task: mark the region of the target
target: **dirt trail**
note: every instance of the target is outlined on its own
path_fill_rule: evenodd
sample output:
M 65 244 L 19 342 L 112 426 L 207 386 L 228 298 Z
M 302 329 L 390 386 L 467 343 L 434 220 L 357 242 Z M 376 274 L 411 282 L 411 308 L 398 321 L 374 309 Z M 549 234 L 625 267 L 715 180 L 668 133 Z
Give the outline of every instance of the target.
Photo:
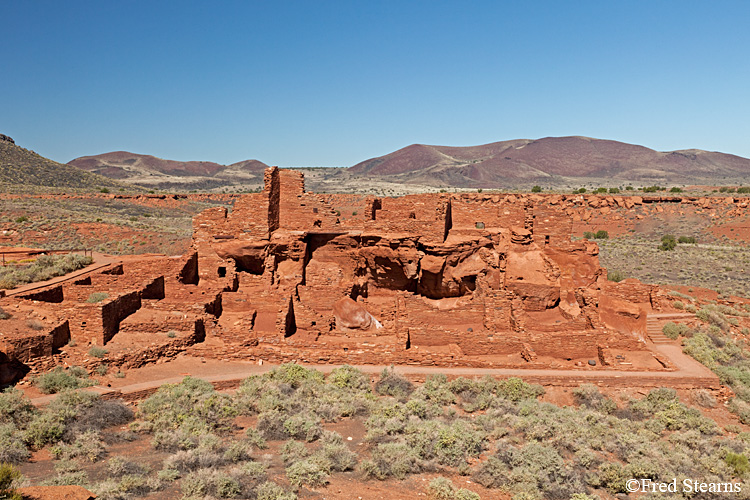
M 487 375 L 500 378 L 518 377 L 528 382 L 551 386 L 576 386 L 582 383 L 590 383 L 611 387 L 647 387 L 702 388 L 719 389 L 721 385 L 718 377 L 707 368 L 683 353 L 679 345 L 652 345 L 650 347 L 669 359 L 675 367 L 675 371 L 631 371 L 596 369 L 565 370 L 557 369 L 505 369 L 403 365 L 396 366 L 394 370 L 415 381 L 422 381 L 427 375 L 444 374 L 451 378 L 462 376 L 469 377 L 479 377 Z M 248 376 L 263 374 L 273 369 L 276 365 L 265 363 L 261 365 L 251 362 L 208 360 L 183 355 L 169 362 L 148 366 L 127 372 L 126 379 L 112 379 L 108 386 L 95 386 L 85 390 L 99 393 L 106 398 L 120 398 L 130 401 L 139 400 L 155 392 L 161 385 L 179 382 L 188 375 L 206 380 L 219 389 L 230 389 L 238 387 L 240 381 Z M 388 365 L 354 365 L 358 369 L 375 377 Z M 341 365 L 327 365 L 305 364 L 326 374 Z M 38 406 L 48 404 L 55 396 L 51 395 L 32 399 L 32 403 Z

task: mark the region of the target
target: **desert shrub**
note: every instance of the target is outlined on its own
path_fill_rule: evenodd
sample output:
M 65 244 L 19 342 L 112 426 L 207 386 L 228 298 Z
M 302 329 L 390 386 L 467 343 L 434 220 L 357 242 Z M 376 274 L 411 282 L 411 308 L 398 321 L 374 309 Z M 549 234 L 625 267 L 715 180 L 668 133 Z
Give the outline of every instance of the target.
M 35 261 L 28 265 L 19 267 L 0 267 L 0 288 L 12 288 L 20 284 L 30 283 L 47 280 L 56 276 L 60 276 L 89 265 L 92 261 L 92 257 L 85 257 L 78 254 L 69 254 L 67 255 L 43 255 L 38 257 Z
M 319 460 L 314 457 L 309 457 L 293 463 L 286 468 L 286 473 L 289 480 L 292 485 L 298 488 L 303 485 L 307 485 L 313 487 L 323 486 L 327 484 L 329 475 L 331 471 L 329 465 L 323 460 Z
M 541 186 L 537 185 L 533 186 L 531 189 L 532 194 L 533 193 L 538 193 L 542 191 L 542 190 Z
M 21 482 L 22 476 L 20 472 L 12 464 L 0 462 L 0 498 L 4 498 L 10 500 L 22 500 L 21 495 L 14 489 Z
M 64 438 L 70 441 L 73 437 L 71 431 L 79 418 L 83 418 L 91 412 L 96 412 L 101 402 L 98 394 L 76 391 L 65 391 L 53 400 L 42 413 L 36 414 L 24 430 L 24 441 L 30 446 L 37 449 L 47 444 L 59 441 Z
M 605 396 L 599 391 L 598 387 L 592 384 L 584 384 L 573 390 L 574 401 L 579 405 L 599 411 L 603 413 L 612 413 L 616 408 L 616 404 L 610 399 Z
M 304 413 L 293 415 L 285 419 L 283 424 L 286 434 L 291 437 L 297 439 L 303 439 L 309 442 L 314 441 L 320 437 L 323 431 L 318 417 Z
M 497 395 L 503 398 L 513 401 L 520 401 L 524 399 L 535 399 L 544 394 L 544 389 L 541 385 L 535 384 L 529 384 L 518 378 L 512 377 L 498 382 L 497 391 Z
M 101 439 L 101 437 L 97 431 L 88 431 L 81 434 L 77 435 L 72 443 L 68 444 L 62 442 L 50 448 L 51 455 L 56 459 L 65 459 L 82 458 L 91 462 L 97 461 L 105 454 L 105 446 Z
M 308 457 L 311 453 L 306 446 L 302 442 L 292 439 L 284 443 L 281 448 L 280 452 L 282 459 L 285 464 L 290 464 L 294 462 Z
M 674 193 L 680 193 L 684 191 L 680 188 L 675 186 L 670 189 L 669 192 Z
M 238 496 L 242 491 L 242 486 L 236 479 L 221 471 L 210 469 L 200 469 L 182 479 L 180 487 L 184 497 L 190 498 L 194 497 L 201 498 L 208 496 L 212 496 L 220 498 L 233 498 Z
M 187 433 L 199 435 L 211 431 L 222 431 L 228 429 L 231 425 L 231 420 L 238 414 L 230 397 L 217 392 L 210 383 L 205 381 L 187 376 L 179 384 L 166 384 L 160 387 L 155 394 L 140 403 L 137 414 L 146 421 L 153 430 L 176 430 L 181 429 Z
M 326 431 L 322 439 L 322 446 L 317 453 L 321 458 L 329 463 L 331 470 L 341 472 L 354 469 L 357 462 L 357 455 L 348 448 L 344 442 L 342 436 L 338 433 Z
M 91 356 L 98 358 L 102 358 L 106 355 L 108 351 L 104 347 L 94 346 L 89 349 L 88 354 Z
M 594 238 L 597 239 L 608 239 L 609 237 L 608 232 L 605 230 L 599 230 L 594 234 Z
M 429 482 L 429 488 L 430 496 L 436 500 L 480 500 L 480 496 L 476 493 L 462 488 L 457 490 L 449 479 L 442 477 L 438 477 Z
M 616 187 L 613 187 L 609 188 L 609 193 L 613 194 L 617 194 L 620 193 L 620 189 Z
M 678 243 L 683 244 L 695 244 L 697 241 L 695 237 L 689 236 L 691 237 L 685 236 L 680 236 L 678 239 Z
M 256 490 L 257 500 L 297 500 L 297 496 L 292 492 L 286 492 L 282 487 L 275 483 L 269 481 L 259 485 Z
M 33 378 L 32 383 L 39 388 L 40 391 L 45 394 L 52 394 L 67 390 L 77 389 L 92 386 L 95 382 L 89 379 L 86 370 L 80 367 L 74 366 L 66 368 L 57 365 L 53 370 Z
M 646 418 L 654 418 L 669 430 L 694 429 L 706 434 L 718 433 L 718 429 L 714 421 L 703 416 L 699 410 L 687 407 L 679 401 L 674 389 L 661 388 L 652 390 L 641 400 L 631 402 L 630 409 Z
M 469 490 L 465 488 L 460 488 L 454 492 L 454 496 L 455 500 L 482 500 L 479 494 L 473 491 Z
M 298 388 L 305 382 L 310 381 L 316 383 L 321 383 L 325 380 L 323 374 L 317 370 L 306 368 L 300 365 L 292 363 L 286 363 L 272 370 L 268 375 L 269 379 L 281 382 L 287 384 L 293 388 Z
M 112 477 L 120 477 L 126 475 L 141 475 L 146 474 L 149 472 L 147 467 L 120 456 L 111 457 L 108 463 L 107 470 Z
M 726 464 L 734 470 L 735 474 L 739 476 L 743 476 L 750 472 L 750 462 L 745 454 L 738 453 L 728 452 L 724 460 L 725 460 Z
M 290 437 L 286 429 L 284 424 L 286 420 L 286 414 L 276 410 L 269 410 L 258 415 L 257 428 L 258 431 L 263 438 L 270 440 L 277 440 L 286 439 Z
M 687 325 L 683 324 L 676 324 L 673 322 L 667 322 L 662 329 L 662 333 L 670 339 L 675 340 L 681 335 L 685 336 L 685 335 L 690 329 Z
M 327 383 L 341 389 L 369 390 L 370 386 L 370 382 L 369 377 L 359 370 L 349 365 L 344 365 L 331 371 L 327 379 Z
M 197 470 L 221 466 L 227 464 L 221 452 L 197 448 L 195 449 L 178 451 L 174 454 L 169 456 L 164 462 L 164 469 L 170 469 L 175 470 L 183 474 Z
M 729 403 L 729 410 L 737 415 L 742 423 L 747 425 L 750 424 L 750 404 L 738 398 L 732 398 Z
M 30 457 L 30 453 L 27 448 L 25 441 L 24 443 L 23 434 L 12 424 L 8 423 L 6 424 L 0 424 L 0 462 L 5 463 L 16 464 L 27 461 Z
M 476 429 L 464 420 L 457 419 L 449 423 L 444 423 L 436 420 L 409 422 L 404 431 L 406 441 L 421 460 L 436 460 L 440 465 L 458 466 L 465 462 L 468 457 L 478 456 L 484 448 L 486 436 L 484 432 Z
M 619 282 L 625 279 L 625 274 L 618 270 L 614 270 L 612 271 L 608 271 L 607 277 L 608 281 Z
M 431 497 L 437 500 L 453 500 L 454 494 L 454 488 L 453 484 L 449 479 L 442 477 L 438 477 L 429 482 L 429 489 Z
M 381 395 L 387 395 L 399 398 L 404 398 L 409 396 L 414 390 L 413 384 L 407 379 L 396 372 L 392 365 L 390 369 L 386 368 L 381 372 L 380 378 L 375 385 L 375 392 Z
M 729 324 L 725 315 L 721 312 L 707 307 L 703 307 L 695 314 L 699 319 L 704 322 L 718 327 L 725 332 L 729 330 Z
M 661 243 L 658 250 L 666 251 L 670 251 L 675 249 L 677 242 L 674 235 L 664 235 L 661 239 Z
M 703 389 L 698 389 L 692 393 L 692 396 L 694 403 L 704 408 L 714 408 L 716 405 L 716 398 L 712 395 L 710 391 Z
M 614 463 L 604 463 L 598 470 L 594 481 L 592 481 L 594 486 L 600 486 L 606 489 L 612 494 L 623 493 L 627 493 L 626 481 L 632 477 L 628 475 L 628 473 L 621 465 Z
M 86 301 L 88 303 L 97 303 L 107 299 L 110 296 L 105 292 L 94 292 L 89 295 L 89 296 Z
M 441 406 L 449 405 L 455 402 L 455 397 L 453 393 L 450 389 L 447 377 L 443 374 L 433 374 L 428 376 L 423 384 L 413 393 L 412 397 L 435 403 Z
M 114 426 L 126 424 L 133 419 L 133 411 L 121 401 L 113 400 L 104 400 L 96 398 L 90 402 L 86 402 L 77 409 L 75 418 L 66 426 L 66 435 L 70 436 L 92 430 L 100 430 Z
M 412 447 L 404 443 L 380 443 L 372 452 L 371 459 L 363 461 L 360 465 L 360 469 L 366 478 L 373 478 L 383 480 L 392 477 L 399 479 L 404 479 L 407 474 L 418 473 L 424 470 L 429 470 L 429 464 L 421 459 Z
M 267 444 L 265 440 L 255 428 L 248 427 L 245 432 L 245 438 L 248 443 L 253 446 L 259 449 L 263 449 L 267 448 Z
M 750 193 L 750 187 L 738 187 L 736 191 L 737 193 L 742 194 Z
M 595 233 L 589 231 L 585 231 L 583 234 L 583 238 L 586 239 L 594 239 L 595 237 Z
M 37 411 L 31 403 L 29 399 L 19 390 L 14 387 L 9 387 L 0 393 L 0 422 L 11 422 L 18 426 L 24 425 L 33 418 Z
M 56 475 L 40 483 L 45 486 L 54 486 L 77 485 L 86 486 L 88 482 L 88 475 L 77 462 L 70 460 L 60 460 L 54 467 Z

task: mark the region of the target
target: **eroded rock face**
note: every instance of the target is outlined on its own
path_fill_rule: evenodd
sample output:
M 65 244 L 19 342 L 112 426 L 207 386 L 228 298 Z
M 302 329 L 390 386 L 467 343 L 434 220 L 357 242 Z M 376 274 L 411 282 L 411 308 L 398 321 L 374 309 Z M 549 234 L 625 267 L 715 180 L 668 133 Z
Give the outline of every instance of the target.
M 366 309 L 363 305 L 356 302 L 348 297 L 344 297 L 334 303 L 333 310 L 337 328 L 343 331 L 352 330 L 368 331 L 382 328 L 380 322 L 371 314 Z

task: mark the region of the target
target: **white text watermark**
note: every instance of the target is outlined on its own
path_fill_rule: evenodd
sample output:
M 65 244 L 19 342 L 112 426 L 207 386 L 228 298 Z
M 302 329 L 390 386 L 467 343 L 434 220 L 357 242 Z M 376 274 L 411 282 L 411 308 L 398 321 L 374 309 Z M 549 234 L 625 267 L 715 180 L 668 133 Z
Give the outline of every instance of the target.
M 742 483 L 736 482 L 708 483 L 690 479 L 685 479 L 680 482 L 675 478 L 669 482 L 657 482 L 650 479 L 631 479 L 626 482 L 626 488 L 628 492 L 659 493 L 739 493 L 742 491 Z

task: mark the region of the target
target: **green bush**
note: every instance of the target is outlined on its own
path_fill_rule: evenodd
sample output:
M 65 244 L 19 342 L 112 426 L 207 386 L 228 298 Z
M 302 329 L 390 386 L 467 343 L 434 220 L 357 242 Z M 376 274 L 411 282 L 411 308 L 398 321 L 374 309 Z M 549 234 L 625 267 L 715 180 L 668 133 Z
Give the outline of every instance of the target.
M 584 384 L 573 390 L 574 400 L 577 404 L 600 412 L 609 414 L 616 410 L 616 404 L 610 399 L 605 396 L 600 392 L 598 387 L 592 384 Z
M 22 391 L 13 387 L 9 387 L 0 393 L 0 422 L 11 422 L 17 426 L 21 426 L 30 421 L 37 412 L 30 400 L 26 397 Z
M 221 431 L 228 430 L 231 426 L 231 421 L 238 413 L 229 395 L 218 393 L 209 382 L 188 376 L 178 384 L 166 384 L 160 387 L 155 394 L 140 403 L 138 409 L 138 413 L 150 426 L 152 430 L 161 430 L 165 431 L 181 429 L 189 434 L 198 435 L 213 431 Z
M 392 365 L 390 369 L 386 368 L 381 372 L 380 378 L 375 385 L 375 392 L 381 395 L 387 395 L 399 398 L 404 398 L 410 395 L 414 390 L 413 384 L 407 379 L 401 375 L 395 372 L 395 369 Z
M 665 251 L 670 251 L 675 249 L 677 242 L 674 235 L 664 235 L 661 239 L 661 244 L 659 247 L 660 250 Z
M 588 240 L 596 238 L 595 237 L 595 233 L 589 231 L 585 231 L 583 234 L 583 238 Z
M 66 255 L 41 255 L 35 261 L 28 265 L 15 267 L 16 266 L 0 266 L 0 288 L 12 288 L 20 284 L 42 281 L 66 274 L 89 265 L 93 261 L 91 257 L 85 257 L 79 254 L 68 254 Z
M 541 186 L 537 185 L 533 186 L 531 189 L 532 194 L 533 193 L 538 193 L 542 191 L 542 190 Z
M 425 469 L 427 465 L 418 455 L 413 448 L 405 443 L 392 442 L 394 443 L 381 443 L 372 451 L 371 459 L 363 461 L 360 465 L 360 470 L 366 478 L 372 478 L 383 480 L 393 477 L 400 479 L 404 479 L 407 474 L 418 473 Z
M 88 303 L 97 303 L 102 301 L 108 298 L 109 297 L 108 293 L 104 292 L 94 292 L 89 295 L 89 296 L 86 301 Z
M 676 324 L 673 322 L 667 322 L 662 329 L 662 333 L 670 339 L 675 340 L 681 336 L 686 336 L 687 332 L 690 331 L 690 327 L 684 324 Z
M 363 391 L 369 390 L 370 386 L 370 382 L 369 377 L 359 370 L 349 365 L 344 365 L 331 371 L 327 379 L 327 383 L 332 385 L 340 389 L 353 389 Z
M 625 275 L 620 271 L 616 270 L 612 271 L 608 271 L 607 277 L 608 281 L 619 282 L 625 279 Z
M 21 481 L 22 477 L 21 473 L 13 465 L 6 463 L 0 463 L 0 498 L 4 498 L 10 500 L 22 500 L 21 496 L 15 489 L 16 485 Z
M 89 349 L 88 354 L 91 356 L 98 358 L 102 358 L 106 355 L 108 351 L 104 347 L 94 346 Z
M 88 431 L 78 435 L 72 444 L 60 443 L 50 448 L 50 453 L 56 459 L 65 459 L 82 458 L 91 462 L 97 462 L 104 454 L 106 448 L 97 431 Z
M 327 484 L 330 471 L 328 464 L 321 460 L 318 460 L 314 457 L 304 459 L 293 463 L 286 468 L 286 473 L 290 483 L 294 486 L 298 488 L 304 485 L 315 487 L 323 486 Z
M 680 193 L 684 190 L 678 187 L 672 187 L 669 191 L 673 193 Z
M 743 476 L 750 472 L 750 463 L 746 455 L 730 452 L 728 452 L 725 458 L 725 462 L 732 468 L 737 476 Z
M 45 394 L 52 394 L 67 390 L 77 389 L 91 386 L 96 383 L 88 378 L 88 374 L 85 369 L 77 366 L 66 368 L 59 366 L 48 372 L 33 378 L 32 383 L 39 388 L 40 391 Z
M 298 388 L 305 382 L 309 381 L 316 383 L 321 383 L 325 380 L 323 374 L 317 370 L 306 368 L 300 365 L 292 363 L 287 363 L 281 365 L 270 372 L 268 376 L 271 380 L 275 380 L 289 385 L 293 388 Z
M 498 396 L 499 396 L 512 401 L 520 401 L 526 399 L 535 399 L 544 394 L 544 389 L 541 385 L 533 384 L 529 384 L 518 378 L 512 377 L 498 382 L 497 391 Z
M 680 236 L 678 239 L 678 243 L 683 244 L 695 244 L 697 241 L 695 237 L 689 236 L 691 237 L 685 236 Z
M 599 230 L 594 234 L 594 238 L 597 239 L 608 239 L 609 237 L 608 232 L 605 230 Z
M 17 464 L 27 461 L 31 455 L 24 441 L 23 433 L 16 428 L 13 424 L 7 423 L 5 424 L 0 424 L 0 462 L 5 463 Z
M 256 490 L 257 500 L 297 500 L 297 496 L 292 492 L 287 492 L 280 486 L 275 483 L 269 481 L 259 485 Z

